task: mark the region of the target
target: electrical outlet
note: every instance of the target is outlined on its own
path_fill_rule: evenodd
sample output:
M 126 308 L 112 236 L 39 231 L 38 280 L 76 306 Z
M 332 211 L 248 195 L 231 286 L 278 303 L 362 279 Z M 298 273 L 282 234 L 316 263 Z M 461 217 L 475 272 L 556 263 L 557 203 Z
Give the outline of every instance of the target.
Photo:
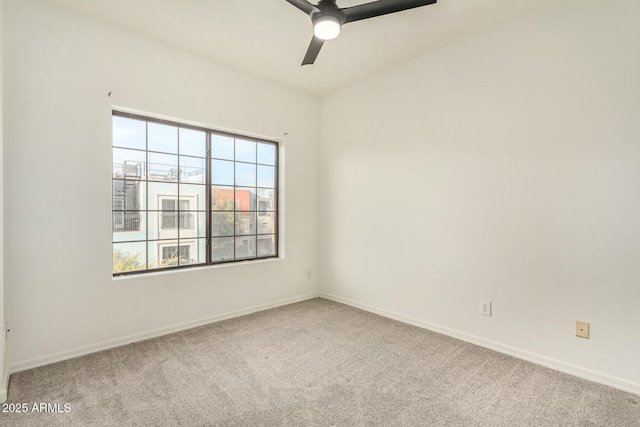
M 480 314 L 485 316 L 489 316 L 489 318 L 492 314 L 491 309 L 491 301 L 487 300 L 481 300 L 481 305 Z
M 580 321 L 576 321 L 576 336 L 582 338 L 589 339 L 589 323 L 587 322 Z

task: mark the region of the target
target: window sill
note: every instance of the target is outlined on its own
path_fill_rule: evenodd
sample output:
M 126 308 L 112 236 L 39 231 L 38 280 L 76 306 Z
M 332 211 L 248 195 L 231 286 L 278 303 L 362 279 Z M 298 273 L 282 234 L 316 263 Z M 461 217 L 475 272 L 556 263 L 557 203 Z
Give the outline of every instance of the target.
M 157 272 L 151 271 L 144 273 L 126 275 L 112 276 L 112 281 L 116 281 L 136 279 L 140 279 L 144 278 L 186 273 L 193 272 L 216 269 L 236 267 L 246 266 L 267 263 L 276 262 L 284 260 L 284 256 L 262 259 L 231 262 L 224 263 L 213 265 L 205 265 L 197 267 L 186 268 L 171 270 L 155 271 Z

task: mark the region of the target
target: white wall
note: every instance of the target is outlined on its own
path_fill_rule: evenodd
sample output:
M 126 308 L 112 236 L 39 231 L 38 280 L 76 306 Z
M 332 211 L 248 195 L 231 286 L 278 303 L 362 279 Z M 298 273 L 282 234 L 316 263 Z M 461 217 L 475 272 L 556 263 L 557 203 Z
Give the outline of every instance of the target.
M 12 369 L 22 369 L 122 341 L 123 337 L 134 336 L 214 316 L 317 293 L 317 281 L 307 279 L 307 270 L 317 271 L 319 99 L 246 74 L 40 0 L 8 0 L 5 5 L 6 23 L 5 66 L 5 186 L 6 248 L 5 265 L 11 335 L 9 357 Z M 114 105 L 227 130 L 281 139 L 288 132 L 284 143 L 285 159 L 286 260 L 193 270 L 111 280 L 111 109 Z
M 8 366 L 6 354 L 5 327 L 5 318 L 6 304 L 4 280 L 4 216 L 3 214 L 4 210 L 3 195 L 4 181 L 3 177 L 4 171 L 3 142 L 3 62 L 4 28 L 3 17 L 4 0 L 0 0 L 0 403 L 5 401 L 7 397 L 8 376 L 7 371 Z
M 549 6 L 323 98 L 321 130 L 322 288 L 329 295 L 423 325 L 640 393 L 640 220 L 640 49 L 640 1 L 566 0 Z M 575 338 L 575 320 L 591 322 L 591 340 Z M 494 317 L 479 316 L 479 300 L 493 300 Z

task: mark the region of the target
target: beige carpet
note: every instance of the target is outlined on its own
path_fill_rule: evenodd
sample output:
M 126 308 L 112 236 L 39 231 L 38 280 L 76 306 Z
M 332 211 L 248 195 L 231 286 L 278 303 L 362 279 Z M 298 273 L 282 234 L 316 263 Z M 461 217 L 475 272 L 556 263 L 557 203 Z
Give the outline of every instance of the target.
M 569 376 L 457 340 L 325 300 L 315 299 L 146 341 L 15 374 L 11 378 L 8 403 L 32 403 L 37 402 L 71 404 L 71 413 L 0 414 L 0 426 L 169 426 L 173 425 L 196 426 L 366 426 L 640 426 L 640 397 Z

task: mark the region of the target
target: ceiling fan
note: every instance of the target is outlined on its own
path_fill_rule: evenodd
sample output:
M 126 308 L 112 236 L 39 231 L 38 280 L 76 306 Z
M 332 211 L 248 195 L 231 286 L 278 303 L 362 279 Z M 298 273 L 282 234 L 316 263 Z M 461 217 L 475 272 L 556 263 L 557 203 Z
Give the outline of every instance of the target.
M 313 64 L 325 40 L 329 40 L 338 36 L 342 25 L 352 22 L 419 7 L 434 4 L 438 0 L 380 0 L 346 8 L 339 8 L 336 4 L 336 0 L 320 0 L 318 4 L 314 5 L 305 0 L 285 0 L 307 14 L 311 19 L 314 29 L 314 35 L 301 65 Z

